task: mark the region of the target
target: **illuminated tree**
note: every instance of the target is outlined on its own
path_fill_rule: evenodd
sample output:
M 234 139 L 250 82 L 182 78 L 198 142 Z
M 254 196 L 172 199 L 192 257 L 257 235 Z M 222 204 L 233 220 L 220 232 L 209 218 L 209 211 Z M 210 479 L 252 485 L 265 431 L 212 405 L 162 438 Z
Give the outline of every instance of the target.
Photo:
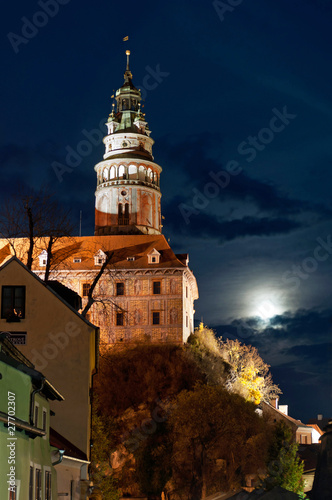
M 269 448 L 268 455 L 267 469 L 268 473 L 262 484 L 263 487 L 268 490 L 278 486 L 298 494 L 303 498 L 305 497 L 303 492 L 304 488 L 304 482 L 302 477 L 304 468 L 304 462 L 297 456 L 298 444 L 293 442 L 292 431 L 282 421 L 275 425 L 271 444 Z
M 231 340 L 227 339 L 226 341 L 219 340 L 220 350 L 223 358 L 231 367 L 230 375 L 227 381 L 227 387 L 232 390 L 242 395 L 246 399 L 255 403 L 259 404 L 261 400 L 268 402 L 282 392 L 279 387 L 273 383 L 272 377 L 269 371 L 269 366 L 263 361 L 255 347 L 243 344 L 237 340 Z

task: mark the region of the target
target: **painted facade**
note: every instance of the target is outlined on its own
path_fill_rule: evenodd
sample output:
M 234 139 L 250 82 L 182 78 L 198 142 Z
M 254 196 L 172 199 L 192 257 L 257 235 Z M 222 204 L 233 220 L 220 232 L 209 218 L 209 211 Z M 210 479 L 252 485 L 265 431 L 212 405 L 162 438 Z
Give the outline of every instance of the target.
M 51 418 L 50 409 L 50 401 L 63 402 L 63 397 L 51 383 L 39 372 L 34 369 L 33 364 L 18 351 L 7 338 L 6 334 L 0 333 L 0 430 L 0 469 L 1 473 L 0 490 L 0 500 L 27 500 L 31 498 L 43 500 L 53 500 L 58 498 L 57 493 L 56 473 L 52 459 L 52 449 L 49 442 L 50 422 Z

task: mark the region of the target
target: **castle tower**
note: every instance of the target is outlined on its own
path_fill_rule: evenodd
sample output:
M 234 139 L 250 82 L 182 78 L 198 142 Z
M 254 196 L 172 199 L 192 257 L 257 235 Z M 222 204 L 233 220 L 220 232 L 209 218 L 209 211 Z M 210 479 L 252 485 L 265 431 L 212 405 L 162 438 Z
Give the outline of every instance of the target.
M 160 179 L 161 167 L 153 161 L 152 148 L 154 142 L 150 135 L 150 130 L 141 109 L 141 92 L 132 84 L 132 74 L 129 67 L 129 59 L 130 51 L 127 50 L 127 66 L 124 75 L 124 83 L 121 88 L 116 91 L 116 112 L 113 108 L 107 123 L 108 134 L 104 139 L 105 149 L 104 160 L 96 165 L 97 181 L 95 212 L 95 235 L 144 234 L 161 234 Z

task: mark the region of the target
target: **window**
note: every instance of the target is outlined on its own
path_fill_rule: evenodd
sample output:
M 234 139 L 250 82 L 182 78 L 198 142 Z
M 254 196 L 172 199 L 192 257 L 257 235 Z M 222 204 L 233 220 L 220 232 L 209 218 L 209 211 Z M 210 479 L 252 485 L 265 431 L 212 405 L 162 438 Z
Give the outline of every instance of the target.
M 117 296 L 122 295 L 124 295 L 124 283 L 122 282 L 117 282 L 116 285 L 116 294 Z
M 186 316 L 186 325 L 187 329 L 189 325 L 189 319 L 187 314 Z
M 118 208 L 118 224 L 121 225 L 128 225 L 129 223 L 129 205 L 127 202 L 123 207 L 123 204 L 119 203 Z
M 188 298 L 188 286 L 186 286 L 186 298 Z
M 43 250 L 38 257 L 39 259 L 39 266 L 41 267 L 45 267 L 47 265 L 48 255 L 46 250 Z
M 14 486 L 10 486 L 9 495 L 9 500 L 17 500 L 17 487 L 16 485 Z
M 152 315 L 152 324 L 155 325 L 159 325 L 160 323 L 160 312 L 153 312 Z
M 42 500 L 42 496 L 41 477 L 41 469 L 36 468 L 35 473 L 35 500 Z
M 51 500 L 51 471 L 47 471 L 46 469 L 45 474 L 45 500 Z
M 94 256 L 94 264 L 97 266 L 99 266 L 105 263 L 106 261 L 107 255 L 100 249 Z
M 46 431 L 47 421 L 47 412 L 44 408 L 43 410 L 42 419 L 42 428 L 45 432 Z
M 75 263 L 81 263 L 81 258 L 74 258 L 73 261 Z
M 123 326 L 124 322 L 123 312 L 120 312 L 116 313 L 116 326 Z
M 34 419 L 34 424 L 37 428 L 38 426 L 38 417 L 39 409 L 38 405 L 35 406 Z
M 89 294 L 90 289 L 91 287 L 90 283 L 83 283 L 82 288 L 82 295 L 83 297 L 87 297 Z
M 161 292 L 161 282 L 159 281 L 154 281 L 153 284 L 153 294 L 160 294 Z
M 159 263 L 160 261 L 160 252 L 159 252 L 154 248 L 147 254 L 148 260 L 148 264 L 152 264 Z
M 27 333 L 28 332 L 17 331 L 15 332 L 9 332 L 10 334 L 9 340 L 11 341 L 13 345 L 26 345 Z
M 5 318 L 9 322 L 19 321 L 25 317 L 25 286 L 2 286 L 2 293 L 1 314 L 1 318 Z
M 29 500 L 34 500 L 33 497 L 33 479 L 34 473 L 33 468 L 34 467 L 30 466 L 29 479 Z
M 127 257 L 127 261 L 135 261 L 135 256 L 130 256 L 132 257 Z

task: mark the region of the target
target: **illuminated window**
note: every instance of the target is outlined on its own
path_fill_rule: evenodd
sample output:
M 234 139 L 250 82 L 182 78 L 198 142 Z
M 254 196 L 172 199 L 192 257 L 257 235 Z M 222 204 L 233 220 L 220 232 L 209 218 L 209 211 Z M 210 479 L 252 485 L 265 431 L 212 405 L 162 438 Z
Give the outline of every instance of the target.
M 124 317 L 123 312 L 119 312 L 117 313 L 116 314 L 116 326 L 123 326 L 124 322 Z
M 153 284 L 153 294 L 161 294 L 161 282 L 159 281 L 154 281 Z
M 117 282 L 116 285 L 116 294 L 117 296 L 124 295 L 124 283 L 122 282 Z
M 156 312 L 156 311 L 152 313 L 152 324 L 155 325 L 159 325 L 160 323 L 160 312 Z
M 2 286 L 1 316 L 1 318 L 7 319 L 8 322 L 13 321 L 11 322 L 19 321 L 25 317 L 25 286 Z
M 91 289 L 91 284 L 89 283 L 83 283 L 82 288 L 82 295 L 83 297 L 87 297 L 89 295 L 90 287 Z

